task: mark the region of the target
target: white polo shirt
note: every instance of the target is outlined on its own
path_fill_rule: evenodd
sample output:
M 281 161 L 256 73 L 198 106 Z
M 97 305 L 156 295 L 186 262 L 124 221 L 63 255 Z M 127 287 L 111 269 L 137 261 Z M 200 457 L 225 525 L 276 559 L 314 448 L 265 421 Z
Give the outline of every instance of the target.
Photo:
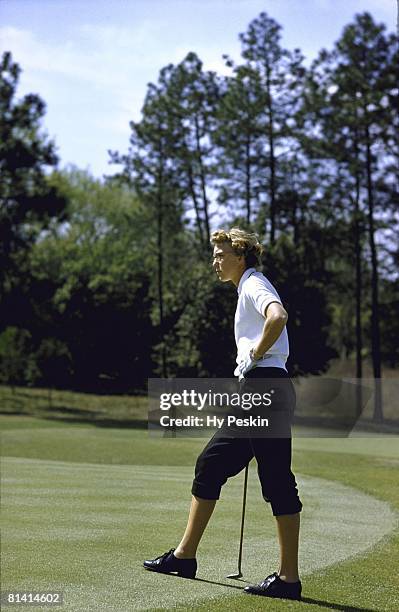
M 238 293 L 238 300 L 236 309 L 234 326 L 237 349 L 237 364 L 247 357 L 249 351 L 260 339 L 263 331 L 265 320 L 265 309 L 270 303 L 275 302 L 282 304 L 281 300 L 275 288 L 265 276 L 254 268 L 246 269 L 241 278 L 237 289 Z M 287 335 L 286 325 L 275 343 L 271 346 L 262 359 L 257 362 L 257 367 L 280 367 L 287 371 L 285 366 L 289 353 L 288 333 Z M 233 373 L 238 376 L 238 367 Z

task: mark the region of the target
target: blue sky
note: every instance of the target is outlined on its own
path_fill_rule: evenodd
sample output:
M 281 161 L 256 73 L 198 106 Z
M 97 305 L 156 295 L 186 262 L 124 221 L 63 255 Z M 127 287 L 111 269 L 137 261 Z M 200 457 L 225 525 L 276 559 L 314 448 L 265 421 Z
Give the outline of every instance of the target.
M 0 0 L 0 53 L 9 49 L 23 70 L 17 97 L 31 92 L 39 94 L 48 105 L 43 127 L 56 142 L 61 167 L 69 163 L 88 169 L 96 176 L 113 173 L 116 168 L 108 163 L 108 149 L 124 152 L 128 149 L 130 119 L 138 120 L 148 82 L 156 82 L 160 69 L 167 64 L 180 62 L 189 51 L 195 51 L 204 62 L 204 68 L 227 74 L 221 54 L 227 53 L 238 62 L 240 57 L 239 33 L 245 31 L 250 21 L 265 11 L 283 26 L 283 45 L 288 48 L 299 47 L 310 62 L 322 47 L 330 48 L 356 13 L 368 10 L 376 21 L 385 23 L 390 32 L 396 28 L 397 0 L 96 0 Z

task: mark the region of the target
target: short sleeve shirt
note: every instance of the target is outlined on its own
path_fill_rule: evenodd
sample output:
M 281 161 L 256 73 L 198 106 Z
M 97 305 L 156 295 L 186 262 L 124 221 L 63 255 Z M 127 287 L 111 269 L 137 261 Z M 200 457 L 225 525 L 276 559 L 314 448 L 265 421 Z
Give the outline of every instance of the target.
M 243 273 L 238 286 L 238 300 L 236 309 L 234 326 L 237 349 L 237 363 L 241 362 L 248 354 L 249 350 L 260 340 L 263 331 L 265 320 L 265 311 L 268 305 L 274 302 L 282 303 L 277 291 L 267 278 L 254 268 L 249 268 Z M 286 370 L 286 363 L 289 353 L 289 345 L 286 327 L 285 326 L 277 340 L 257 363 L 257 367 L 280 367 Z M 237 368 L 234 373 L 238 375 Z

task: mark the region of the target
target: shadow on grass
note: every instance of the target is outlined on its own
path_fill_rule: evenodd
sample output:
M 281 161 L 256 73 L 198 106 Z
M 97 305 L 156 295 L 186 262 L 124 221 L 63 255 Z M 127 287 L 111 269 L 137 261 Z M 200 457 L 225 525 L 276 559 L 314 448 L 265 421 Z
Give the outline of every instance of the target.
M 367 608 L 350 606 L 346 604 L 342 604 L 320 600 L 315 599 L 307 597 L 302 597 L 301 602 L 312 605 L 317 605 L 329 609 L 344 612 L 375 612 L 375 610 Z M 237 586 L 199 578 L 195 578 L 196 581 L 198 581 L 236 589 L 242 591 L 244 587 L 242 586 Z M 239 581 L 247 584 L 251 584 L 250 582 L 243 580 Z M 255 595 L 254 597 L 258 597 L 259 600 L 263 598 Z
M 102 419 L 100 420 L 95 420 L 92 424 L 97 427 L 111 428 L 130 429 L 148 429 L 148 420 L 131 419 L 133 420 L 124 419 L 126 420 L 108 419 Z
M 172 574 L 168 574 L 168 576 L 186 581 L 187 580 L 192 580 L 196 582 L 201 582 L 220 586 L 225 587 L 241 590 L 243 589 L 243 586 L 238 586 L 225 583 L 218 582 L 205 579 L 196 577 L 197 578 L 184 578 L 176 574 L 170 573 Z M 246 582 L 246 584 L 250 584 L 246 581 L 241 580 L 241 582 Z
M 39 400 L 48 401 L 49 394 L 48 393 L 38 393 L 36 392 L 33 396 L 33 394 L 27 391 L 16 390 L 15 393 L 8 396 L 7 399 L 12 398 L 17 396 L 20 397 L 29 398 L 27 399 L 35 401 Z
M 99 417 L 101 413 L 93 411 L 94 412 L 90 412 L 86 410 L 78 408 L 62 405 L 56 405 L 50 409 L 53 411 L 51 412 L 65 414 L 78 415 L 82 418 L 84 417 L 88 420 L 95 419 Z M 45 415 L 47 419 L 47 414 L 45 411 Z
M 354 606 L 349 606 L 346 604 L 342 604 L 334 602 L 329 602 L 324 600 L 320 600 L 307 597 L 302 597 L 301 602 L 302 603 L 321 606 L 325 608 L 342 612 L 375 612 L 375 609 L 366 608 Z M 236 585 L 214 581 L 196 577 L 193 581 L 200 582 L 236 589 L 242 591 L 244 587 Z M 236 579 L 240 582 L 247 584 L 252 584 L 251 582 L 241 579 Z M 179 579 L 179 576 L 172 574 L 169 575 Z M 255 598 L 261 599 L 263 598 L 255 595 Z M 185 577 L 184 580 L 188 580 Z
M 147 429 L 148 425 L 147 419 L 121 419 L 99 418 L 97 413 L 93 413 L 90 417 L 83 410 L 80 419 L 78 416 L 74 417 L 64 417 L 57 415 L 52 416 L 47 414 L 45 415 L 41 414 L 40 418 L 51 421 L 58 421 L 67 424 L 82 424 L 91 425 L 96 427 L 107 428 L 132 429 Z
M 17 398 L 13 397 L 9 398 L 2 398 L 3 401 L 7 401 L 11 406 L 12 413 L 22 414 L 23 412 L 23 408 L 24 404 L 23 401 Z M 19 409 L 19 412 L 16 411 Z
M 147 418 L 133 418 L 129 419 L 123 418 L 117 419 L 104 416 L 104 413 L 96 412 L 90 412 L 81 409 L 68 406 L 57 405 L 50 410 L 9 410 L 0 410 L 0 415 L 9 416 L 21 416 L 41 419 L 53 422 L 59 422 L 63 424 L 83 424 L 103 428 L 136 429 L 148 429 L 148 422 Z
M 245 587 L 241 586 L 237 586 L 232 584 L 218 582 L 200 578 L 196 578 L 194 579 L 198 582 L 202 582 L 231 588 L 240 590 L 241 591 Z M 250 584 L 248 581 L 240 580 L 240 582 L 245 582 L 245 584 Z
M 308 604 L 321 606 L 328 609 L 340 611 L 345 612 L 375 612 L 375 609 L 372 609 L 354 606 L 349 606 L 346 604 L 341 604 L 333 602 L 329 602 L 306 597 L 302 597 L 301 602 Z

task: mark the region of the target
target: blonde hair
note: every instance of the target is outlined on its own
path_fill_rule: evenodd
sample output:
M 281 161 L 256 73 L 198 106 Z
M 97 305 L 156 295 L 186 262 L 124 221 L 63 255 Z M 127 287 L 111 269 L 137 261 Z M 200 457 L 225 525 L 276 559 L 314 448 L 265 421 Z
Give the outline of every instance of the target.
M 257 234 L 245 231 L 236 227 L 234 227 L 227 231 L 223 229 L 214 231 L 211 235 L 210 241 L 213 246 L 226 242 L 230 244 L 235 254 L 239 256 L 242 255 L 245 257 L 246 267 L 252 267 L 261 264 L 261 256 L 264 250 L 264 248 L 259 241 Z

